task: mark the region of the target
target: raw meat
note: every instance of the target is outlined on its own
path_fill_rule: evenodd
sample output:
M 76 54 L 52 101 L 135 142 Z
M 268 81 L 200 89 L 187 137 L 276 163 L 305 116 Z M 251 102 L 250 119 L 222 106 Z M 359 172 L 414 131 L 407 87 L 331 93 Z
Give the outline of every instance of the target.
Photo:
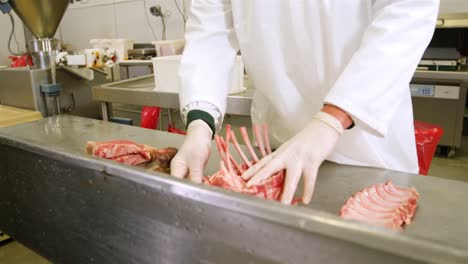
M 127 155 L 124 155 L 108 159 L 114 161 L 128 165 L 136 165 L 148 162 L 148 160 L 143 157 L 139 154 L 131 154 Z
M 112 141 L 101 142 L 89 141 L 87 144 L 87 152 L 95 156 L 103 158 L 110 159 L 121 156 L 133 154 L 139 154 L 146 159 L 151 160 L 154 156 L 155 148 L 145 145 L 136 143 L 132 141 L 128 140 L 114 140 Z
M 170 165 L 171 161 L 174 157 L 176 154 L 178 150 L 177 148 L 170 147 L 162 149 L 158 149 L 156 152 L 156 157 L 155 159 L 157 163 L 157 166 L 152 170 L 168 173 L 170 173 Z
M 234 133 L 231 129 L 231 125 L 226 125 L 226 138 L 216 135 L 215 140 L 221 159 L 219 171 L 210 176 L 204 177 L 204 183 L 210 185 L 217 186 L 222 188 L 271 200 L 279 200 L 284 185 L 285 175 L 284 170 L 273 175 L 259 184 L 249 187 L 246 186 L 246 181 L 241 178 L 242 173 L 260 160 L 259 159 L 252 146 L 245 127 L 240 128 L 241 133 L 245 144 L 252 159 L 247 158 L 246 154 L 241 149 Z M 268 136 L 268 130 L 265 124 L 262 129 L 259 125 L 254 125 L 253 127 L 257 145 L 263 157 L 271 153 L 271 149 Z M 242 162 L 239 164 L 230 152 L 230 145 L 231 141 Z M 296 199 L 293 203 L 297 203 Z
M 113 160 L 117 162 L 129 165 L 135 165 L 151 161 L 157 158 L 156 154 L 157 152 L 156 148 L 142 144 L 138 144 L 132 141 L 128 140 L 115 140 L 103 142 L 89 141 L 86 148 L 88 154 L 107 159 Z
M 411 223 L 411 220 L 417 207 L 417 203 L 419 198 L 419 193 L 413 188 L 402 187 L 395 185 L 390 181 L 365 188 L 348 199 L 341 209 L 340 216 L 345 219 L 351 219 L 397 230 L 402 230 L 402 227 Z

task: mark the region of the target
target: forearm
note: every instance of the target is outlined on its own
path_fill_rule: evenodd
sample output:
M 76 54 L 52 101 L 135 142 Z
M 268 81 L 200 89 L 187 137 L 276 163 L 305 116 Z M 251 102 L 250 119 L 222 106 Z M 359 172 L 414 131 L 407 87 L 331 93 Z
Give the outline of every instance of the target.
M 332 116 L 336 118 L 341 124 L 344 130 L 345 129 L 349 128 L 352 126 L 353 122 L 352 118 L 345 111 L 338 107 L 333 105 L 326 104 L 321 110 L 323 112 L 327 113 Z
M 362 38 L 360 46 L 354 53 L 324 99 L 324 103 L 336 106 L 345 111 L 352 119 L 358 127 L 378 137 L 385 137 L 389 126 L 398 108 L 405 99 L 410 96 L 408 85 L 420 59 L 433 34 L 438 9 L 436 0 L 377 0 L 373 6 L 372 18 Z
M 185 36 L 186 44 L 180 67 L 179 76 L 180 81 L 179 100 L 182 117 L 187 126 L 191 121 L 200 119 L 206 122 L 215 133 L 221 127 L 226 106 L 226 99 L 230 85 L 230 81 L 235 62 L 236 54 L 239 49 L 233 25 L 230 1 L 193 1 L 190 16 L 186 27 L 187 32 Z

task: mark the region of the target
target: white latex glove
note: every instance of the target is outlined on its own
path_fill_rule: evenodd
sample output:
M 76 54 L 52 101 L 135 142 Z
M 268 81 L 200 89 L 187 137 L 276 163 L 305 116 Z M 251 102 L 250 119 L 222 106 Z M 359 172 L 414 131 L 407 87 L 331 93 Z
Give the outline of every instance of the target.
M 194 120 L 189 124 L 186 137 L 183 144 L 171 163 L 171 175 L 180 178 L 188 177 L 191 180 L 195 182 L 201 183 L 205 166 L 208 160 L 210 153 L 212 137 L 212 130 L 203 120 Z
M 343 130 L 341 123 L 335 117 L 323 112 L 319 112 L 309 124 L 300 132 L 282 145 L 274 152 L 260 160 L 259 162 L 243 173 L 242 177 L 246 180 L 250 179 L 247 184 L 247 186 L 255 185 L 282 170 L 286 170 L 285 184 L 283 190 L 281 198 L 281 203 L 290 204 L 294 196 L 297 186 L 302 174 L 304 177 L 304 190 L 302 199 L 303 203 L 308 204 L 311 200 L 315 186 L 316 178 L 319 167 L 322 163 L 333 150 Z

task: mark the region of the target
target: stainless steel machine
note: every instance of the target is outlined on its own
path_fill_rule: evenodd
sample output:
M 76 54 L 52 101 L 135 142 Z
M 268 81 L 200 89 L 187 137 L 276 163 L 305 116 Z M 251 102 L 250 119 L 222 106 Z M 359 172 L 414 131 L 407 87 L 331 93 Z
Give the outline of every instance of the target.
M 10 5 L 26 26 L 34 36 L 27 45 L 29 51 L 32 55 L 34 63 L 39 68 L 43 69 L 50 68 L 55 62 L 54 58 L 60 49 L 60 41 L 53 38 L 56 32 L 60 22 L 70 2 L 69 0 L 7 0 L 9 1 L 2 0 L 3 5 Z
M 61 85 L 61 89 L 58 94 L 54 94 L 53 89 L 49 90 L 50 95 L 44 93 L 42 88 L 51 83 L 51 75 L 50 70 L 44 69 L 16 68 L 7 68 L 0 71 L 0 104 L 26 109 L 35 110 L 41 112 L 43 116 L 49 116 L 58 113 L 65 113 L 80 116 L 94 118 L 101 118 L 99 104 L 92 100 L 92 87 L 96 85 L 105 84 L 107 80 L 105 75 L 97 74 L 92 81 L 87 80 L 76 76 L 61 68 L 57 69 L 56 81 Z M 48 109 L 48 105 L 53 107 Z M 49 99 L 49 104 L 46 103 Z
M 411 85 L 411 91 L 413 98 L 414 119 L 442 126 L 444 133 L 440 141 L 439 145 L 443 147 L 442 151 L 450 157 L 455 156 L 456 149 L 461 146 L 462 134 L 464 123 L 466 107 L 467 107 L 466 101 L 468 86 L 468 66 L 467 62 L 468 50 L 468 14 L 464 14 L 440 15 L 434 35 L 413 78 Z
M 439 143 L 441 154 L 451 158 L 455 156 L 457 148 L 461 147 L 463 134 L 465 115 L 467 91 L 468 91 L 468 72 L 426 72 L 418 71 L 413 78 L 411 85 L 414 119 L 441 126 L 444 132 Z
M 71 0 L 1 0 L 0 5 L 0 10 L 8 14 L 13 10 L 21 19 L 25 26 L 25 36 L 28 52 L 34 61 L 34 66 L 18 68 L 5 68 L 0 70 L 0 104 L 39 111 L 45 116 L 51 116 L 64 113 L 96 118 L 100 117 L 98 105 L 92 101 L 91 92 L 91 86 L 107 82 L 106 74 L 94 74 L 93 70 L 86 68 L 86 56 L 82 54 L 74 55 L 67 52 L 62 52 L 60 41 L 53 38 L 60 22 Z M 111 54 L 107 54 L 107 60 L 112 62 Z

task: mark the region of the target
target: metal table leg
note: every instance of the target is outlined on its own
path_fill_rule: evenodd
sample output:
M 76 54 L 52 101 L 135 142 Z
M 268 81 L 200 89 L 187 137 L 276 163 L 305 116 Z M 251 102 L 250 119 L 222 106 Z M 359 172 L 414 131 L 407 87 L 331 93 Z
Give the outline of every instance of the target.
M 169 129 L 169 125 L 173 125 L 172 111 L 169 107 L 168 110 L 168 127 Z
M 158 130 L 164 131 L 163 130 L 162 126 L 163 124 L 162 120 L 163 116 L 163 109 L 160 109 L 159 113 L 158 122 Z
M 110 119 L 112 114 L 112 103 L 110 102 L 101 102 L 101 109 L 102 117 L 103 121 L 107 121 L 107 123 Z

